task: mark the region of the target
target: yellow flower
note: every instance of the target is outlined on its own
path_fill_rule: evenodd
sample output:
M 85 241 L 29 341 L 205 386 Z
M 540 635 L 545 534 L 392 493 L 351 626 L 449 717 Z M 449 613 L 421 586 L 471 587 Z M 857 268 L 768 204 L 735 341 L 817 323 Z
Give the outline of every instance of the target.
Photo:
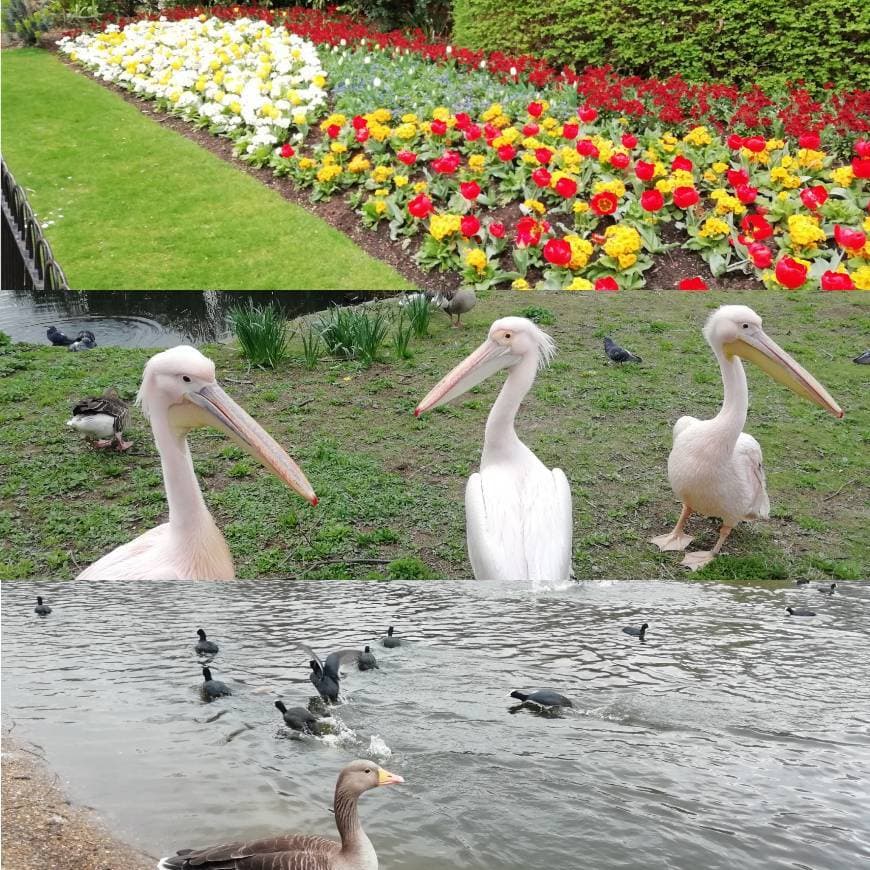
M 374 195 L 377 197 L 386 197 L 390 192 L 388 188 L 379 188 L 375 190 Z
M 818 242 L 826 241 L 826 234 L 819 226 L 814 217 L 802 214 L 795 214 L 788 217 L 788 231 L 795 246 L 815 248 Z
M 502 106 L 496 102 L 490 106 L 481 116 L 484 122 L 488 122 L 502 114 Z
M 370 137 L 379 142 L 385 141 L 390 135 L 392 131 L 390 127 L 377 121 L 370 121 L 368 127 Z
M 394 171 L 392 167 L 385 165 L 380 165 L 375 167 L 372 173 L 372 178 L 377 184 L 382 184 L 388 180 L 393 175 Z
M 414 123 L 401 123 L 395 130 L 395 134 L 398 138 L 406 141 L 412 139 L 416 135 L 417 129 Z
M 555 129 L 560 126 L 558 122 L 554 117 L 548 116 L 542 120 L 540 125 L 544 130 L 551 131 Z
M 320 127 L 321 132 L 326 133 L 330 126 L 343 126 L 347 120 L 346 115 L 334 113 L 321 122 Z
M 573 270 L 583 269 L 587 264 L 593 252 L 593 245 L 587 240 L 583 239 L 575 234 L 569 234 L 563 238 L 570 244 L 572 256 L 568 266 Z
M 546 210 L 546 206 L 540 201 L 532 199 L 528 199 L 524 201 L 523 206 L 531 212 L 535 212 L 540 215 L 544 214 Z
M 593 187 L 593 193 L 596 194 L 604 192 L 612 192 L 618 199 L 625 195 L 625 186 L 622 181 L 616 179 L 608 181 L 597 181 Z
M 625 254 L 635 254 L 642 247 L 642 240 L 638 232 L 632 227 L 617 224 L 609 227 L 605 230 L 605 237 L 604 250 L 607 255 L 616 258 Z
M 482 154 L 474 154 L 469 157 L 468 164 L 470 169 L 476 172 L 480 172 L 484 169 L 486 160 L 485 156 Z
M 746 212 L 746 207 L 737 197 L 727 194 L 719 197 L 716 202 L 716 214 L 720 215 L 729 213 L 738 214 L 742 214 Z
M 316 165 L 316 161 L 308 157 L 303 157 L 298 160 L 298 164 L 299 168 L 303 170 L 307 170 L 312 168 Z
M 466 252 L 465 257 L 467 265 L 473 268 L 477 271 L 478 275 L 482 275 L 485 271 L 488 265 L 488 261 L 485 252 L 479 248 L 471 248 Z
M 326 83 L 326 76 L 319 74 L 312 79 L 313 83 L 316 87 L 321 88 L 325 87 Z
M 784 148 L 785 144 L 784 140 L 776 138 L 772 138 L 766 142 L 766 147 L 765 145 L 767 151 L 773 151 L 778 150 Z
M 407 176 L 401 175 L 395 175 L 393 179 L 394 184 L 397 188 L 401 188 L 407 185 L 409 180 Z
M 800 177 L 793 175 L 783 166 L 776 166 L 771 169 L 770 174 L 771 181 L 787 189 L 794 189 L 800 186 Z
M 337 142 L 332 142 L 330 145 L 330 149 L 333 153 L 337 154 L 341 154 L 347 152 L 347 147 L 343 143 Z
M 435 238 L 440 241 L 446 237 L 454 234 L 460 231 L 461 218 L 459 215 L 449 214 L 435 214 L 430 220 L 429 232 Z
M 382 200 L 375 200 L 374 206 L 376 214 L 381 215 L 385 214 L 387 210 L 387 204 Z
M 414 184 L 413 188 L 415 193 L 422 193 L 426 191 L 428 187 L 427 182 L 423 181 L 419 181 Z
M 435 120 L 443 121 L 445 122 L 449 120 L 451 116 L 450 110 L 448 108 L 441 106 L 434 108 L 432 114 L 432 118 Z
M 360 173 L 368 171 L 371 167 L 371 162 L 362 154 L 358 154 L 353 157 L 348 166 L 348 170 L 352 173 Z
M 568 291 L 588 291 L 593 289 L 593 284 L 586 279 L 579 277 L 575 277 L 564 289 Z
M 716 174 L 720 175 L 726 172 L 729 168 L 728 164 L 720 161 L 717 161 L 712 164 L 711 168 Z
M 564 147 L 557 152 L 557 159 L 565 169 L 572 170 L 576 170 L 580 165 L 584 158 L 575 149 Z
M 519 291 L 527 291 L 531 289 L 529 283 L 526 279 L 522 278 L 517 278 L 512 283 L 512 289 Z
M 374 123 L 386 124 L 391 120 L 392 116 L 391 111 L 385 108 L 377 108 L 375 111 L 364 116 L 369 123 L 376 122 Z
M 850 186 L 854 178 L 854 173 L 851 166 L 842 166 L 831 171 L 831 177 L 838 186 L 846 188 Z
M 726 235 L 730 232 L 730 228 L 729 224 L 719 218 L 711 217 L 704 221 L 697 235 L 703 238 L 708 238 L 716 236 Z
M 322 166 L 318 171 L 316 175 L 317 181 L 322 183 L 326 183 L 341 175 L 342 171 L 340 166 L 330 164 Z
M 583 214 L 589 211 L 590 207 L 588 203 L 579 200 L 575 200 L 573 207 L 573 211 L 575 215 Z
M 855 287 L 860 290 L 865 291 L 870 291 L 870 265 L 863 265 L 854 272 L 852 276 Z
M 673 178 L 663 178 L 656 182 L 655 188 L 664 195 L 672 193 L 677 186 Z
M 402 123 L 407 124 L 416 124 L 418 120 L 417 115 L 412 113 L 408 113 L 401 116 Z
M 620 269 L 625 269 L 629 268 L 637 262 L 637 256 L 632 253 L 618 254 L 618 261 Z
M 684 136 L 684 141 L 695 146 L 703 146 L 711 144 L 712 140 L 711 136 L 706 126 L 696 126 Z

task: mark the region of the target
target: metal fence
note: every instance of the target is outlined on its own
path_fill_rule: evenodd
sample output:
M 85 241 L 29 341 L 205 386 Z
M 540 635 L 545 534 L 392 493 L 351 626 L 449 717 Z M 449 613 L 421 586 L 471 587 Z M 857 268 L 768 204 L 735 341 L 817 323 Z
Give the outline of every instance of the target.
M 2 169 L 2 266 L 0 278 L 2 289 L 68 290 L 69 286 L 63 270 L 54 258 L 50 245 L 43 236 L 41 227 L 30 206 L 24 191 L 16 182 L 1 155 Z

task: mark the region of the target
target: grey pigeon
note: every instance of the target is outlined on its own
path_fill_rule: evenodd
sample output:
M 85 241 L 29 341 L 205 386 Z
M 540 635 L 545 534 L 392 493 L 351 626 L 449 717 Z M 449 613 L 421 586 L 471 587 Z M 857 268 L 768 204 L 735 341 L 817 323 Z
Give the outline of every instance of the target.
M 604 349 L 606 354 L 610 360 L 617 363 L 634 362 L 640 363 L 643 360 L 638 356 L 623 348 L 618 345 L 609 337 L 604 337 Z

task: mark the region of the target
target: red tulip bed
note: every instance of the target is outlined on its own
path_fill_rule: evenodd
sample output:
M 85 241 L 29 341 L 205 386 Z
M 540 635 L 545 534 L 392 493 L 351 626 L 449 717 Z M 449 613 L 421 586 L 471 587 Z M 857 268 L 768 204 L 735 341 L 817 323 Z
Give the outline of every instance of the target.
M 701 257 L 710 270 L 706 278 L 688 271 L 672 283 L 687 291 L 704 290 L 731 275 L 750 276 L 771 289 L 870 290 L 870 93 L 825 91 L 818 101 L 800 86 L 775 96 L 725 85 L 691 85 L 677 78 L 665 82 L 618 76 L 609 70 L 558 71 L 535 59 L 485 55 L 425 41 L 420 33 L 380 33 L 333 11 L 211 7 L 206 14 L 226 19 L 246 16 L 281 25 L 321 46 L 333 113 L 275 133 L 275 145 L 238 150 L 244 159 L 310 190 L 314 202 L 343 197 L 365 225 L 410 253 L 422 269 L 451 271 L 469 286 L 611 291 L 640 289 L 656 256 L 670 250 L 686 271 Z M 423 79 L 425 88 L 447 87 L 448 100 L 429 107 L 417 91 Z M 200 15 L 200 8 L 166 10 L 169 19 Z M 204 101 L 224 93 L 207 81 L 200 89 Z

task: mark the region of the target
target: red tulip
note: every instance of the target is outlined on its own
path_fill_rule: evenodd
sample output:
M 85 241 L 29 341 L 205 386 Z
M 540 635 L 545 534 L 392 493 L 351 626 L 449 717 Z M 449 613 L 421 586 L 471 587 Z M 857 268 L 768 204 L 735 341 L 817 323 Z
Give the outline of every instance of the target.
M 620 152 L 615 152 L 610 158 L 610 164 L 615 168 L 621 170 L 627 168 L 630 162 L 629 156 Z
M 617 292 L 619 288 L 617 281 L 611 276 L 604 276 L 606 277 L 601 277 L 595 280 L 594 285 L 595 291 L 602 292 Z
M 687 292 L 702 292 L 710 289 L 702 277 L 697 276 L 682 279 L 678 285 L 679 290 Z
M 334 139 L 338 137 L 341 131 L 341 127 L 336 124 L 331 124 L 327 129 L 327 133 L 330 138 Z
M 555 191 L 561 196 L 566 199 L 575 195 L 577 191 L 577 182 L 573 179 L 566 177 L 562 177 L 556 182 Z
M 562 134 L 565 139 L 572 140 L 576 138 L 579 132 L 579 126 L 575 123 L 567 123 L 563 125 Z
M 458 113 L 455 117 L 455 125 L 457 129 L 464 132 L 471 126 L 472 122 L 471 116 L 466 113 Z
M 408 211 L 414 218 L 422 219 L 428 216 L 435 210 L 432 201 L 424 194 L 419 194 L 408 202 Z
M 430 129 L 433 135 L 438 136 L 442 136 L 446 134 L 448 128 L 446 122 L 436 119 L 431 122 Z
M 870 178 L 870 157 L 855 157 L 852 161 L 851 165 L 856 178 L 865 179 Z
M 572 252 L 570 244 L 566 241 L 562 239 L 550 239 L 545 244 L 543 248 L 543 255 L 546 260 L 553 265 L 560 267 L 564 267 L 568 265 L 572 258 Z
M 766 269 L 770 267 L 773 259 L 773 253 L 768 247 L 761 242 L 754 242 L 749 244 L 747 249 L 755 267 L 759 269 Z
M 536 118 L 540 117 L 543 112 L 543 106 L 541 102 L 534 101 L 529 104 L 527 108 L 529 115 Z
M 761 214 L 746 214 L 741 220 L 741 228 L 746 235 L 751 237 L 752 241 L 760 242 L 770 237 L 773 233 L 773 228 Z M 739 240 L 742 240 L 742 235 Z
M 646 211 L 651 212 L 656 212 L 662 209 L 664 205 L 664 197 L 659 191 L 655 189 L 645 190 L 642 194 L 640 200 L 641 207 Z
M 731 150 L 738 150 L 743 147 L 745 139 L 737 134 L 733 134 L 728 136 L 726 141 L 727 147 Z
M 494 126 L 490 123 L 485 123 L 483 130 L 487 142 L 491 144 L 492 141 L 500 135 L 499 129 Z
M 460 184 L 460 192 L 463 198 L 472 202 L 477 199 L 481 192 L 480 186 L 477 182 L 472 180 L 473 181 L 464 182 Z
M 356 131 L 355 137 L 357 141 L 361 143 L 365 143 L 370 137 L 370 131 L 366 128 L 361 128 Z
M 800 148 L 818 150 L 821 145 L 821 136 L 816 132 L 810 132 L 799 135 L 798 139 L 798 144 Z
M 352 120 L 352 127 L 356 130 L 366 129 L 368 125 L 368 121 L 364 117 L 360 115 L 355 115 Z
M 500 160 L 504 162 L 511 162 L 515 157 L 517 152 L 513 145 L 507 144 L 497 148 L 497 153 Z
M 529 122 L 523 126 L 522 131 L 525 137 L 531 137 L 535 136 L 539 133 L 540 129 L 539 125 L 535 123 Z
M 635 166 L 635 173 L 638 179 L 645 182 L 649 181 L 653 178 L 655 171 L 655 164 L 650 162 L 638 161 Z
M 588 139 L 578 141 L 576 148 L 577 152 L 583 156 L 597 158 L 599 155 L 599 150 L 592 141 Z
M 691 171 L 693 167 L 692 161 L 681 155 L 674 158 L 671 165 L 671 171 Z
M 854 145 L 855 154 L 862 158 L 870 158 L 870 140 L 863 139 L 855 141 Z
M 478 218 L 474 215 L 466 215 L 461 218 L 460 229 L 463 236 L 470 237 L 477 235 L 481 228 L 481 224 Z
M 687 209 L 699 202 L 700 197 L 697 190 L 693 187 L 679 187 L 674 190 L 673 195 L 673 201 L 674 205 L 683 210 Z
M 553 153 L 550 149 L 542 147 L 535 150 L 534 154 L 538 162 L 543 165 L 548 164 L 552 158 Z
M 592 197 L 590 201 L 590 205 L 593 211 L 599 215 L 608 215 L 612 214 L 616 211 L 618 204 L 618 199 L 615 194 L 609 191 L 604 191 Z
M 488 230 L 491 236 L 495 238 L 500 239 L 505 236 L 506 230 L 504 223 L 496 221 L 494 221 L 488 225 Z
M 743 184 L 748 184 L 749 180 L 749 174 L 746 169 L 745 168 L 727 170 L 726 177 L 730 185 L 735 188 Z
M 541 235 L 541 228 L 532 216 L 524 216 L 517 222 L 516 231 L 516 237 L 517 245 L 521 247 L 533 247 L 538 245 Z
M 807 267 L 788 256 L 784 256 L 777 263 L 775 269 L 775 274 L 777 279 L 780 284 L 788 289 L 793 290 L 801 286 L 806 282 L 807 276 Z
M 280 152 L 280 156 L 285 159 L 290 158 L 294 156 L 295 152 L 293 148 L 289 143 L 286 143 L 281 146 Z
M 551 173 L 544 167 L 540 167 L 531 174 L 532 181 L 540 188 L 544 189 L 550 187 L 551 177 Z
M 417 154 L 407 150 L 401 150 L 396 155 L 397 159 L 406 166 L 411 166 L 417 161 Z
M 805 207 L 812 211 L 814 211 L 825 203 L 828 197 L 827 189 L 822 185 L 818 185 L 811 188 L 804 189 L 800 193 L 800 197 Z
M 854 283 L 851 277 L 846 273 L 836 272 L 828 270 L 823 273 L 820 282 L 822 291 L 848 291 L 854 289 Z
M 747 149 L 754 153 L 758 153 L 763 152 L 766 146 L 766 142 L 764 138 L 759 136 L 754 136 L 745 140 L 744 144 Z
M 834 229 L 834 237 L 836 242 L 845 249 L 857 251 L 864 247 L 866 240 L 866 234 L 862 231 L 836 225 Z
M 584 123 L 592 123 L 598 118 L 598 113 L 596 109 L 587 107 L 582 107 L 577 110 L 577 114 L 580 120 Z
M 466 141 L 471 142 L 476 141 L 481 138 L 482 132 L 480 127 L 476 124 L 471 124 L 463 131 Z
M 623 146 L 629 149 L 633 149 L 638 143 L 637 137 L 630 133 L 622 134 L 621 141 Z
M 742 204 L 750 204 L 754 202 L 758 194 L 758 189 L 746 184 L 740 184 L 735 189 L 736 196 Z

